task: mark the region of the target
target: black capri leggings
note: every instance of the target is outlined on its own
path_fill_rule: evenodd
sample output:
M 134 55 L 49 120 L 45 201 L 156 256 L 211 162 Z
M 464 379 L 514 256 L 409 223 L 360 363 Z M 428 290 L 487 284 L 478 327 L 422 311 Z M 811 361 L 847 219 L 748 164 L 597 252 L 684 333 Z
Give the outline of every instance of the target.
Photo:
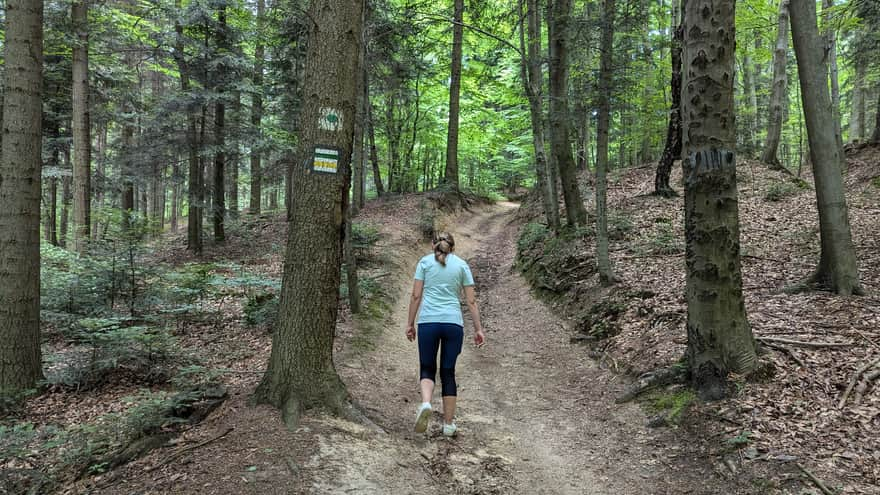
M 459 325 L 450 323 L 419 323 L 418 328 L 418 340 L 420 367 L 420 379 L 429 379 L 436 382 L 437 360 L 438 348 L 440 352 L 440 375 L 442 383 L 442 396 L 457 396 L 457 389 L 455 379 L 455 366 L 456 360 L 462 349 L 463 341 L 463 327 Z

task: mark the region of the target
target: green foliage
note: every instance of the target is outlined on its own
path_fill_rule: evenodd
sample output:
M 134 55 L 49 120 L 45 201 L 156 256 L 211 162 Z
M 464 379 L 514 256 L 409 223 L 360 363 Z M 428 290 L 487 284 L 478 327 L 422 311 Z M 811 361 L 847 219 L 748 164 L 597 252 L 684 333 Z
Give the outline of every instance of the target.
M 652 233 L 648 240 L 648 247 L 651 253 L 665 255 L 677 254 L 684 251 L 684 244 L 681 236 L 676 234 L 671 223 L 660 223 L 656 231 Z
M 770 202 L 777 202 L 796 195 L 804 189 L 804 183 L 802 180 L 801 183 L 783 182 L 775 182 L 768 186 L 764 196 L 764 200 Z
M 880 176 L 873 178 L 870 183 L 875 187 L 879 189 L 880 189 Z
M 418 219 L 418 227 L 424 239 L 428 240 L 432 239 L 435 232 L 435 223 L 436 211 L 427 201 L 423 201 L 420 205 Z
M 257 326 L 268 325 L 270 329 L 275 325 L 277 319 L 279 308 L 279 299 L 273 292 L 256 292 L 247 298 L 246 302 L 243 309 L 246 324 L 250 326 Z
M 680 424 L 683 415 L 687 410 L 696 400 L 696 395 L 690 388 L 679 388 L 674 390 L 655 393 L 652 398 L 651 403 L 652 409 L 664 416 L 666 422 L 670 424 Z
M 609 239 L 616 240 L 623 240 L 633 231 L 633 224 L 629 216 L 622 212 L 615 210 L 609 210 L 608 221 L 608 231 Z
M 532 222 L 522 227 L 517 243 L 518 252 L 525 252 L 532 251 L 539 243 L 543 243 L 550 234 L 549 228 L 544 224 Z
M 356 260 L 360 264 L 367 261 L 371 258 L 371 251 L 380 238 L 379 230 L 373 225 L 367 223 L 357 222 L 353 222 L 351 227 L 352 239 L 352 246 Z
M 725 444 L 731 447 L 737 448 L 741 448 L 747 446 L 751 442 L 752 432 L 745 430 L 734 436 L 725 440 Z

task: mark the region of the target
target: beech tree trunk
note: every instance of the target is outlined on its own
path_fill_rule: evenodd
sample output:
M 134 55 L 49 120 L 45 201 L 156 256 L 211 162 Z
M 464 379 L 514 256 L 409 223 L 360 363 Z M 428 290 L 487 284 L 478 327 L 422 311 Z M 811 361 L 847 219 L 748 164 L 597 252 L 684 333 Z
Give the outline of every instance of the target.
M 713 399 L 725 396 L 728 373 L 747 374 L 756 369 L 758 362 L 753 335 L 746 315 L 742 287 L 735 147 L 736 132 L 733 90 L 735 55 L 735 0 L 688 0 L 684 15 L 682 115 L 683 143 L 683 172 L 685 180 L 686 290 L 688 304 L 687 327 L 688 342 L 687 357 L 693 385 L 705 399 Z
M 773 56 L 773 78 L 769 109 L 769 115 L 767 133 L 763 151 L 761 157 L 762 162 L 776 169 L 784 169 L 777 155 L 782 130 L 784 107 L 788 105 L 787 90 L 787 66 L 789 14 L 789 0 L 780 0 L 777 25 L 777 33 Z
M 852 108 L 849 123 L 849 141 L 855 143 L 861 143 L 864 139 L 866 105 L 865 104 L 865 63 L 858 59 L 855 61 L 856 69 L 856 76 L 853 84 L 852 95 Z
M 72 22 L 76 40 L 72 49 L 72 102 L 73 172 L 74 250 L 81 253 L 85 250 L 89 240 L 91 230 L 90 226 L 91 214 L 90 208 L 91 194 L 91 143 L 89 99 L 88 53 L 89 45 L 88 20 L 88 0 L 78 0 L 72 4 Z
M 610 110 L 615 8 L 615 0 L 604 0 L 601 29 L 599 86 L 598 97 L 597 146 L 595 199 L 596 217 L 596 252 L 600 283 L 604 285 L 611 285 L 615 280 L 612 269 L 609 253 L 609 242 L 607 222 L 607 182 L 606 175 L 608 168 L 608 151 Z
M 755 86 L 755 80 L 751 58 L 746 50 L 743 57 L 741 66 L 742 70 L 742 75 L 747 104 L 747 112 L 744 116 L 746 130 L 745 147 L 747 156 L 752 156 L 757 148 L 756 128 L 757 108 L 757 100 Z
M 263 103 L 262 99 L 263 85 L 263 70 L 265 51 L 263 40 L 265 9 L 265 0 L 257 0 L 257 15 L 256 19 L 257 35 L 255 42 L 255 61 L 253 75 L 254 92 L 252 94 L 252 109 L 251 120 L 252 130 L 256 142 L 251 144 L 250 167 L 250 199 L 249 212 L 253 214 L 261 214 L 262 178 L 261 155 L 262 137 L 261 127 L 262 123 Z
M 523 56 L 521 63 L 521 76 L 529 103 L 538 190 L 540 194 L 548 226 L 555 232 L 559 232 L 561 226 L 555 181 L 550 181 L 544 138 L 543 83 L 543 72 L 541 66 L 541 25 L 540 12 L 537 0 L 527 0 L 527 12 L 520 26 L 520 45 Z M 525 33 L 526 29 L 528 33 L 528 47 L 526 48 Z M 520 11 L 522 16 L 522 0 L 520 4 Z M 523 23 L 527 24 L 527 29 L 523 27 Z
M 829 121 L 828 116 L 832 114 L 832 107 L 823 60 L 825 52 L 816 22 L 816 6 L 813 2 L 798 0 L 790 4 L 792 32 L 799 76 L 818 206 L 821 247 L 820 261 L 816 272 L 809 282 L 842 295 L 861 294 L 857 268 L 857 261 L 852 240 L 845 194 L 841 173 L 843 161 L 833 119 Z
M 572 6 L 571 0 L 549 0 L 552 4 L 548 21 L 550 45 L 550 123 L 551 149 L 562 185 L 567 222 L 570 227 L 586 225 L 587 217 L 586 211 L 577 181 L 576 165 L 572 155 L 570 136 L 570 122 L 568 96 L 568 76 L 569 72 L 568 57 L 569 24 Z
M 462 61 L 463 23 L 464 0 L 454 0 L 453 35 L 453 46 L 451 58 L 451 71 L 449 105 L 449 118 L 447 139 L 446 160 L 444 179 L 444 184 L 455 192 L 459 191 L 458 149 L 460 102 L 461 66 Z
M 0 154 L 0 269 L 0 397 L 18 398 L 22 392 L 34 388 L 42 377 L 40 339 L 40 211 L 41 187 L 43 38 L 42 34 L 43 2 L 28 0 L 7 0 L 5 13 L 4 66 L 4 109 L 2 119 L 2 150 Z
M 671 48 L 671 57 L 672 73 L 670 81 L 672 101 L 670 109 L 665 146 L 658 165 L 655 177 L 655 195 L 668 198 L 677 196 L 677 192 L 670 186 L 670 176 L 674 161 L 681 158 L 682 151 L 681 106 L 681 90 L 682 80 L 681 67 L 682 45 L 685 26 L 682 17 L 674 33 Z M 687 0 L 681 0 L 680 13 L 686 8 Z
M 345 76 L 359 73 L 358 58 L 361 41 L 363 0 L 353 0 L 345 3 L 332 0 L 312 0 L 308 15 L 311 22 L 304 81 L 301 138 L 295 163 L 291 215 L 280 304 L 278 327 L 275 331 L 268 369 L 256 393 L 259 399 L 280 408 L 285 424 L 294 428 L 301 412 L 312 407 L 323 407 L 337 413 L 348 411 L 348 394 L 334 367 L 332 356 L 338 306 L 342 256 L 351 172 L 350 162 L 357 100 L 358 79 Z M 334 161 L 336 165 L 334 173 L 316 170 L 320 163 L 329 164 Z M 338 117 L 335 125 L 318 125 L 330 113 Z

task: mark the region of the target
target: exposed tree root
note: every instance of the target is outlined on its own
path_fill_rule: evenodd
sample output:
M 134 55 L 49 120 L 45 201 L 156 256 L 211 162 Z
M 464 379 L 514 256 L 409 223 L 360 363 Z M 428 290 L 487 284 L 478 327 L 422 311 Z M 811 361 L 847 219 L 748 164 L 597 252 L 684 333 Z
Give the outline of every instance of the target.
M 223 432 L 217 435 L 199 443 L 182 449 L 176 452 L 158 464 L 146 470 L 146 472 L 152 472 L 169 463 L 179 458 L 187 452 L 200 448 L 224 437 L 234 430 L 234 427 L 229 427 Z
M 756 337 L 757 340 L 766 343 L 772 343 L 785 344 L 804 347 L 817 348 L 824 348 L 847 347 L 854 345 L 853 343 L 822 342 L 816 342 L 802 341 L 773 337 Z
M 835 495 L 835 492 L 829 488 L 811 472 L 805 468 L 802 464 L 796 462 L 796 465 L 814 484 L 825 495 Z
M 793 360 L 802 368 L 806 368 L 806 364 L 790 349 L 781 345 L 771 342 L 763 342 L 765 346 L 778 350 L 787 355 Z
M 617 404 L 628 402 L 642 394 L 650 390 L 675 383 L 685 383 L 687 376 L 687 369 L 680 364 L 676 364 L 670 367 L 663 368 L 641 375 L 627 392 L 623 395 L 615 400 Z
M 838 404 L 838 409 L 842 409 L 844 406 L 849 396 L 853 389 L 859 381 L 859 379 L 864 372 L 880 364 L 880 358 L 877 359 L 864 365 L 855 372 L 851 378 L 847 387 Z
M 863 398 L 865 392 L 868 388 L 871 382 L 877 379 L 880 375 L 880 369 L 876 369 L 866 374 L 863 381 L 856 387 L 855 392 L 854 400 L 853 401 L 856 406 L 860 405 Z

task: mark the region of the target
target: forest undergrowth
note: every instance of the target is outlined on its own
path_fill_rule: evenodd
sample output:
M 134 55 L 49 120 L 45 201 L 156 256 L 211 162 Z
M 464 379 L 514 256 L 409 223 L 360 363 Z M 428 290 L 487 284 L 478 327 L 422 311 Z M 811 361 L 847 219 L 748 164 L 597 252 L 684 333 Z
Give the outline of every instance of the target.
M 769 492 L 815 486 L 801 466 L 840 493 L 877 493 L 880 475 L 880 382 L 867 380 L 863 371 L 880 357 L 880 245 L 876 244 L 880 221 L 880 148 L 864 146 L 849 149 L 845 180 L 853 235 L 859 258 L 859 276 L 867 294 L 862 297 L 839 297 L 824 291 L 794 291 L 814 271 L 820 251 L 815 195 L 807 166 L 799 179 L 769 170 L 759 162 L 741 160 L 738 167 L 743 283 L 749 320 L 763 352 L 762 359 L 772 364 L 772 373 L 757 382 L 734 377 L 730 398 L 704 404 L 679 384 L 643 394 L 641 400 L 652 417 L 651 426 L 679 428 L 701 440 L 734 478 L 742 470 L 753 471 Z M 615 171 L 609 181 L 609 225 L 612 263 L 621 283 L 609 288 L 600 287 L 596 271 L 591 230 L 552 236 L 540 221 L 540 205 L 526 200 L 518 216 L 526 223 L 518 242 L 518 266 L 537 292 L 567 316 L 573 342 L 585 343 L 583 351 L 611 370 L 635 376 L 678 365 L 686 350 L 686 313 L 682 198 L 668 200 L 653 196 L 654 165 Z M 680 184 L 680 168 L 675 169 L 672 184 Z

